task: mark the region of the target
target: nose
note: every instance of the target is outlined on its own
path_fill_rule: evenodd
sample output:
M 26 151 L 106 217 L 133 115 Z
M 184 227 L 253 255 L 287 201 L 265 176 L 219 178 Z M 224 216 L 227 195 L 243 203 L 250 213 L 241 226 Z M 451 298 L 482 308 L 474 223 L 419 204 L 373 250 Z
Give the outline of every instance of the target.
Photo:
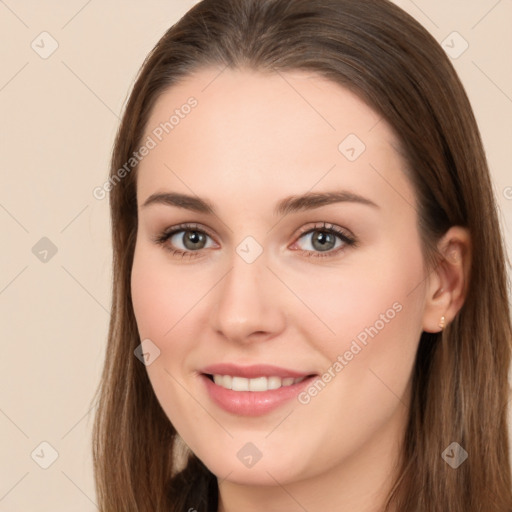
M 285 329 L 286 321 L 283 305 L 280 298 L 285 299 L 284 291 L 281 283 L 269 269 L 263 253 L 256 261 L 249 263 L 235 253 L 231 261 L 231 268 L 216 288 L 215 305 L 211 318 L 212 326 L 218 334 L 230 341 L 238 343 L 250 343 L 258 341 L 266 341 L 275 337 Z

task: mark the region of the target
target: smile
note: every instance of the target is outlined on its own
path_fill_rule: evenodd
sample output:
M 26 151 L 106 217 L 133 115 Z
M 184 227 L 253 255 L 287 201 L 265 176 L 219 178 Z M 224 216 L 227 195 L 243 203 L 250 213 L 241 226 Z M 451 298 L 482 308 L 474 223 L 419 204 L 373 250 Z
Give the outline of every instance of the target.
M 238 391 L 236 392 L 246 391 L 263 392 L 293 385 L 302 382 L 306 377 L 295 378 L 291 377 L 286 378 L 282 378 L 278 376 L 273 376 L 267 377 L 263 376 L 255 378 L 247 378 L 228 375 L 220 375 L 216 374 L 211 376 L 215 384 L 229 390 Z
M 203 383 L 206 394 L 212 402 L 226 412 L 239 416 L 261 416 L 281 407 L 290 402 L 319 375 L 315 373 L 295 370 L 270 365 L 262 364 L 243 366 L 227 363 L 222 363 L 209 366 L 201 369 L 198 375 Z

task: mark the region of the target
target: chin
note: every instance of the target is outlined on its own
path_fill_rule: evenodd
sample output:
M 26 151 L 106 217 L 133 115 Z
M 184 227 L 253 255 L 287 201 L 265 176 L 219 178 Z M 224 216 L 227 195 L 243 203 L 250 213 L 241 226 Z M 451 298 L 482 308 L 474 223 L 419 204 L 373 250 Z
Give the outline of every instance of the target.
M 259 456 L 254 446 L 249 444 L 243 445 L 241 450 L 237 443 L 236 450 L 230 451 L 228 455 L 224 453 L 209 453 L 206 457 L 198 456 L 208 469 L 221 481 L 227 481 L 239 485 L 274 486 L 278 483 L 282 485 L 305 478 L 306 467 L 302 467 L 303 457 L 295 450 L 293 458 L 283 457 L 271 452 L 266 454 L 261 451 Z

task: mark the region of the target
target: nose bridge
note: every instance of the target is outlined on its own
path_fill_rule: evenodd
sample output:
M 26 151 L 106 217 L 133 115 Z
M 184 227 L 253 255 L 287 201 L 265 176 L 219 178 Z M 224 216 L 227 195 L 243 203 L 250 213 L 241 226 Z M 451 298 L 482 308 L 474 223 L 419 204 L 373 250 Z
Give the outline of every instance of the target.
M 278 293 L 273 289 L 277 284 L 274 276 L 267 267 L 268 260 L 262 248 L 258 250 L 253 241 L 249 240 L 244 240 L 233 253 L 230 262 L 230 269 L 218 287 L 218 292 L 213 321 L 215 329 L 229 339 L 240 341 L 247 340 L 257 333 L 259 340 L 276 334 L 284 325 L 283 313 L 278 303 Z

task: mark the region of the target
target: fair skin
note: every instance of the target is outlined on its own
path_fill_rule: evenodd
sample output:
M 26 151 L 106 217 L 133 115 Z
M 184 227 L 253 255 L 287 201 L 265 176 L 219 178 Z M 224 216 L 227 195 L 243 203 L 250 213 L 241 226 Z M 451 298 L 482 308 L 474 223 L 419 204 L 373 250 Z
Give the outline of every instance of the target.
M 153 389 L 167 416 L 188 446 L 219 479 L 220 512 L 333 511 L 378 512 L 391 486 L 407 416 L 412 371 L 421 331 L 438 332 L 441 315 L 448 325 L 463 304 L 469 246 L 468 235 L 462 228 L 452 227 L 438 245 L 446 259 L 432 271 L 427 270 L 421 249 L 414 191 L 404 172 L 404 162 L 395 149 L 398 143 L 387 123 L 351 92 L 318 76 L 300 72 L 265 75 L 251 71 L 203 69 L 166 91 L 154 105 L 144 138 L 193 95 L 199 103 L 142 161 L 137 174 L 138 229 L 132 275 L 133 304 L 141 340 L 149 338 L 160 350 L 160 355 L 147 369 Z M 240 367 L 266 363 L 312 376 L 301 401 L 295 396 L 271 410 L 254 415 L 234 413 L 218 405 L 209 394 L 201 368 L 216 363 L 232 363 Z M 276 215 L 274 206 L 288 196 L 344 190 L 364 198 L 363 202 L 349 200 Z M 175 192 L 207 200 L 216 214 L 195 211 L 156 201 L 144 206 L 150 195 Z M 348 134 L 356 134 L 367 148 L 352 162 L 337 148 Z M 256 447 L 262 458 L 249 467 L 237 454 L 249 442 Z M 372 325 L 374 329 L 356 356 L 345 355 L 359 335 Z M 154 241 L 163 231 L 183 223 L 194 223 L 160 245 Z M 330 368 L 331 380 L 316 394 L 308 389 Z M 353 246 L 334 232 L 326 241 L 324 222 L 357 241 Z M 253 262 L 241 257 L 259 248 L 263 251 Z M 339 355 L 345 358 L 342 371 L 332 370 Z M 188 255 L 174 254 L 168 249 L 182 250 Z

